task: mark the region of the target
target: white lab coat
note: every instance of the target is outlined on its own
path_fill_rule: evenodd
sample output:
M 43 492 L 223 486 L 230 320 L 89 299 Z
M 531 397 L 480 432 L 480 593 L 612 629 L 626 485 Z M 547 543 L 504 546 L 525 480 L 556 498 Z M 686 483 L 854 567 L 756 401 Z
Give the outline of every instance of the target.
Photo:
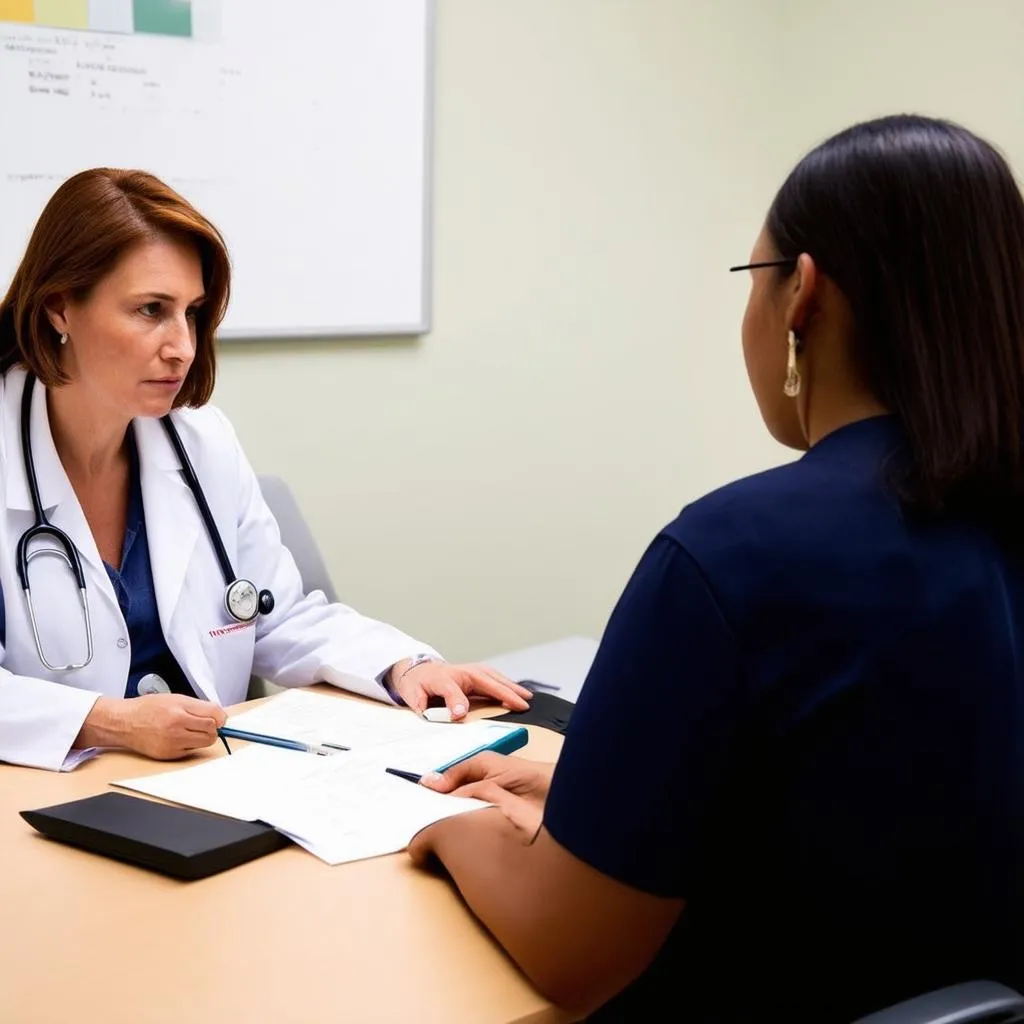
M 155 419 L 135 420 L 146 528 L 159 616 L 167 645 L 199 696 L 225 706 L 244 700 L 251 673 L 286 687 L 325 681 L 371 698 L 391 702 L 379 679 L 393 663 L 418 653 L 436 653 L 428 646 L 340 604 L 330 604 L 320 591 L 303 594 L 300 576 L 228 420 L 218 409 L 176 410 L 174 419 L 202 486 L 236 574 L 274 593 L 274 612 L 242 627 L 224 609 L 224 580 L 197 506 L 161 424 Z M 67 532 L 79 551 L 84 571 L 94 639 L 93 662 L 78 671 L 51 673 L 39 661 L 16 568 L 16 549 L 21 535 L 34 521 L 20 442 L 20 406 L 26 372 L 16 367 L 0 378 L 0 472 L 6 503 L 0 522 L 0 577 L 6 613 L 6 643 L 0 650 L 0 761 L 57 770 L 73 767 L 82 757 L 70 748 L 98 696 L 123 697 L 132 656 L 127 627 L 84 514 L 55 450 L 46 410 L 46 391 L 38 382 L 33 393 L 30 430 L 40 496 L 50 522 Z M 31 590 L 44 651 L 50 664 L 81 662 L 87 645 L 78 591 L 68 566 L 53 556 L 35 558 L 30 568 Z

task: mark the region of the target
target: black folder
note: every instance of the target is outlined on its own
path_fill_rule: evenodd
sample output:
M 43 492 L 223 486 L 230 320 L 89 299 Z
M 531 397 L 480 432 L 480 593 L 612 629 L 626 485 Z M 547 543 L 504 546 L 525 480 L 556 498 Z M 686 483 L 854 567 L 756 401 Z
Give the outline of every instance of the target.
M 21 811 L 21 815 L 30 825 L 49 838 L 184 880 L 195 880 L 229 869 L 284 847 L 291 841 L 269 826 L 159 803 L 118 793 L 104 793 L 97 796 L 34 810 Z
M 573 703 L 552 694 L 541 691 L 535 691 L 527 711 L 517 712 L 510 711 L 498 716 L 494 716 L 494 720 L 506 720 L 511 723 L 539 725 L 564 735 L 568 729 L 574 707 Z M 531 681 L 524 681 L 520 684 L 530 688 Z

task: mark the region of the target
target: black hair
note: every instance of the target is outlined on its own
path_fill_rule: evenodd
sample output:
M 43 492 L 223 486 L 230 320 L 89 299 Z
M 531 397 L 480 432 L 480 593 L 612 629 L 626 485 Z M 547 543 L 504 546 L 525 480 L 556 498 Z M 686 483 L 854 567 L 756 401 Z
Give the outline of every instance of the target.
M 995 147 L 959 125 L 921 116 L 897 115 L 858 124 L 828 139 L 802 159 L 779 190 L 767 217 L 768 232 L 786 260 L 807 252 L 847 298 L 853 314 L 855 357 L 872 393 L 899 419 L 907 437 L 908 458 L 897 484 L 905 506 L 929 514 L 961 514 L 987 521 L 1016 537 L 1024 535 L 1024 199 L 1008 164 Z

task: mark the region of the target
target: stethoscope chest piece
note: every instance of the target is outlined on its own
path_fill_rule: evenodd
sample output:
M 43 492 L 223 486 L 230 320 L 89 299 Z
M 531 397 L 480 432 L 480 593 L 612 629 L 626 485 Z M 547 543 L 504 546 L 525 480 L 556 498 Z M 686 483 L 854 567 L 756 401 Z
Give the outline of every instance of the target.
M 169 694 L 171 691 L 170 687 L 164 679 L 158 675 L 151 673 L 142 677 L 139 682 L 137 688 L 138 695 L 142 696 L 160 694 Z
M 258 591 L 252 581 L 236 578 L 225 590 L 225 609 L 238 622 L 245 623 L 253 620 L 259 614 L 269 614 L 274 609 L 274 598 L 269 590 Z

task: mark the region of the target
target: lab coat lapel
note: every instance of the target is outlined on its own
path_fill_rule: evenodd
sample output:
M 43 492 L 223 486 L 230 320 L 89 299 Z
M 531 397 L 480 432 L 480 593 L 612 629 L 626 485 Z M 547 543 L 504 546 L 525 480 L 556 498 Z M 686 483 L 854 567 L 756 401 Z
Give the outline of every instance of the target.
M 147 539 L 160 621 L 166 639 L 171 636 L 172 626 L 201 526 L 199 511 L 162 426 L 158 419 L 141 419 L 134 422 L 139 459 Z
M 162 425 L 158 419 L 141 419 L 134 422 L 138 450 L 147 539 L 159 616 L 165 640 L 179 665 L 201 695 L 212 701 L 218 701 L 213 671 L 200 640 L 200 628 L 188 603 L 182 600 L 188 570 L 197 571 L 193 563 L 196 545 L 202 531 L 201 515 Z

